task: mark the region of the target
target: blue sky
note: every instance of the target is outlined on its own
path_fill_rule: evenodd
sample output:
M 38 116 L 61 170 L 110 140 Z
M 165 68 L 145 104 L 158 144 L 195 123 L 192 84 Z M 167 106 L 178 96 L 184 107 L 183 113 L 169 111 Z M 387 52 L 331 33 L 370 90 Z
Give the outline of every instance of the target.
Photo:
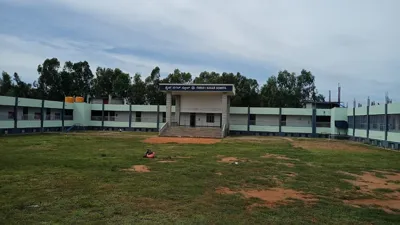
M 329 89 L 336 98 L 337 83 L 342 85 L 342 100 L 351 102 L 354 97 L 360 102 L 365 102 L 368 95 L 373 100 L 382 102 L 386 90 L 395 101 L 400 101 L 400 92 L 398 87 L 400 83 L 400 30 L 398 23 L 400 16 L 397 11 L 400 7 L 400 1 L 394 0 L 376 1 L 370 0 L 282 0 L 278 1 L 266 0 L 230 0 L 228 5 L 226 0 L 116 0 L 112 1 L 76 0 L 0 0 L 0 69 L 10 73 L 17 72 L 26 80 L 31 82 L 37 78 L 36 68 L 45 58 L 57 57 L 62 63 L 67 60 L 76 61 L 87 60 L 94 71 L 97 66 L 108 67 L 118 67 L 132 74 L 138 71 L 146 77 L 155 66 L 160 66 L 163 75 L 170 73 L 176 68 L 197 75 L 202 71 L 237 72 L 256 79 L 262 84 L 271 76 L 284 69 L 298 73 L 302 68 L 313 71 L 319 91 L 327 97 Z

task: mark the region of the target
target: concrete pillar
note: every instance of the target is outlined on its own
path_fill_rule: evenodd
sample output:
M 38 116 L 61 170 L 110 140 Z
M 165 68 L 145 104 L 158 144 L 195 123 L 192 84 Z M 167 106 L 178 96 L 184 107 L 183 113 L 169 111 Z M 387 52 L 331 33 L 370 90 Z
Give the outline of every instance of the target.
M 247 132 L 251 131 L 250 130 L 250 106 L 248 106 L 247 115 Z
M 370 107 L 371 106 L 367 105 L 367 119 L 366 123 L 367 121 L 366 130 L 366 137 L 369 142 L 370 123 Z
M 102 122 L 101 120 L 102 124 L 101 122 L 102 130 L 104 130 L 104 107 L 105 109 L 104 104 L 104 100 L 102 103 Z
M 231 100 L 231 96 L 228 96 L 227 102 L 228 100 L 227 113 L 227 125 L 228 133 L 229 135 L 230 127 L 230 112 Z
M 228 99 L 227 94 L 224 93 L 222 96 L 222 119 L 221 117 L 222 122 L 222 126 L 225 126 L 223 125 L 227 124 L 227 122 L 228 114 L 227 116 L 228 110 Z
M 180 119 L 181 103 L 181 97 L 180 95 L 176 95 L 175 98 L 175 121 L 179 127 L 180 124 Z
M 133 127 L 132 126 L 132 106 L 130 103 L 129 108 L 129 128 Z
M 41 113 L 41 132 L 44 132 L 44 125 L 43 127 L 44 121 L 44 104 L 45 100 L 43 99 L 42 98 Z
M 64 122 L 65 118 L 64 119 L 65 111 L 65 99 L 63 102 L 63 106 L 61 115 L 62 125 L 61 131 L 63 132 L 64 131 L 64 127 L 65 121 Z
M 282 136 L 283 136 L 282 133 L 282 108 L 279 108 L 279 135 Z
M 159 131 L 160 127 L 159 128 L 160 122 L 160 106 L 158 103 L 157 108 L 157 131 Z
M 388 133 L 389 127 L 389 122 L 388 109 L 388 105 L 389 104 L 385 103 L 385 114 L 384 118 L 385 122 L 385 142 L 387 142 Z
M 312 137 L 316 138 L 315 137 L 317 136 L 316 131 L 316 108 L 313 108 L 312 111 Z
M 171 108 L 172 100 L 172 96 L 171 92 L 167 92 L 166 97 L 166 123 L 169 125 L 171 125 Z
M 14 129 L 17 129 L 18 117 L 18 97 L 19 96 L 15 97 L 14 112 Z

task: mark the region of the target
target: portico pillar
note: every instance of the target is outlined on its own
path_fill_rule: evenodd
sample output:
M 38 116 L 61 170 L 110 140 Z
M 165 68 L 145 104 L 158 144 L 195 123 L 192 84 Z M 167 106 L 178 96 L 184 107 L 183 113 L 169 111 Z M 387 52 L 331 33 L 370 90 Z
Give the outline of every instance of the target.
M 180 119 L 181 103 L 181 97 L 180 95 L 176 95 L 175 98 L 175 121 L 179 127 L 180 124 Z
M 166 123 L 169 125 L 171 125 L 171 108 L 172 100 L 172 96 L 171 92 L 167 92 L 166 95 Z
M 222 119 L 221 117 L 222 122 L 222 126 L 226 125 L 227 124 L 228 114 L 228 97 L 226 93 L 225 92 L 222 96 Z

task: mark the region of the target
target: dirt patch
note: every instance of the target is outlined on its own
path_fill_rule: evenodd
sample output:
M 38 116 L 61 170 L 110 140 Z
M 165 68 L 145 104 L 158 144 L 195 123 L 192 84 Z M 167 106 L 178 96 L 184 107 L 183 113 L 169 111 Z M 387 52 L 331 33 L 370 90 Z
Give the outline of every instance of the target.
M 309 141 L 306 140 L 302 141 L 293 141 L 291 142 L 292 146 L 309 150 L 339 150 L 346 151 L 361 152 L 365 152 L 370 151 L 368 152 L 372 151 L 365 146 L 364 146 L 357 144 L 352 143 L 345 141 L 328 140 L 322 141 L 315 140 Z
M 392 210 L 400 210 L 400 182 L 400 173 L 389 172 L 385 171 L 375 171 L 373 172 L 364 172 L 362 175 L 358 175 L 345 172 L 340 172 L 340 173 L 355 177 L 357 180 L 344 180 L 350 183 L 357 187 L 359 192 L 367 194 L 373 195 L 375 190 L 390 190 L 390 193 L 383 193 L 383 199 L 363 199 L 345 200 L 344 203 L 349 204 L 353 206 L 358 206 L 362 205 L 367 206 L 374 206 L 379 208 L 389 213 L 399 213 Z M 377 174 L 378 173 L 383 177 L 378 177 Z
M 374 188 L 375 189 L 382 189 L 399 190 L 400 188 L 400 184 L 394 183 L 389 181 L 400 182 L 400 174 L 397 174 L 393 175 L 393 173 L 387 174 L 387 172 L 384 173 L 380 172 L 384 177 L 383 178 L 379 177 L 377 177 L 375 172 L 366 172 L 361 175 L 358 175 L 345 172 L 340 172 L 343 174 L 349 175 L 354 177 L 357 179 L 355 180 L 344 180 L 360 188 L 360 191 L 364 193 L 373 193 Z
M 388 213 L 395 214 L 400 214 L 399 212 L 393 211 L 393 209 L 400 210 L 400 201 L 399 199 L 391 200 L 387 200 L 369 199 L 358 199 L 354 200 L 345 200 L 344 203 L 351 205 L 355 207 L 359 207 L 360 205 L 367 206 L 374 206 L 379 208 Z
M 173 163 L 177 161 L 172 160 L 161 160 L 157 162 L 162 163 Z
M 214 174 L 221 176 L 222 175 L 223 175 L 221 172 L 218 172 Z
M 257 206 L 270 207 L 274 207 L 278 205 L 287 204 L 293 202 L 293 199 L 300 200 L 307 203 L 313 203 L 317 201 L 317 200 L 314 196 L 302 193 L 291 189 L 275 188 L 270 189 L 266 190 L 249 190 L 233 191 L 228 188 L 224 187 L 225 188 L 220 188 L 216 190 L 216 193 L 223 194 L 235 194 L 240 193 L 243 197 L 247 199 L 252 198 L 257 198 L 263 201 L 262 205 L 259 203 L 251 205 L 250 208 Z
M 221 155 L 217 155 L 216 157 L 221 159 L 217 162 L 227 163 L 242 162 L 254 162 L 250 160 L 245 158 L 240 158 L 240 159 L 236 157 L 229 157 Z
M 187 144 L 213 144 L 217 143 L 221 141 L 221 139 L 203 138 L 188 138 L 170 137 L 151 137 L 144 140 L 143 141 L 143 142 L 153 144 L 164 144 L 168 143 Z
M 143 165 L 135 165 L 127 169 L 122 169 L 122 171 L 133 172 L 139 172 L 141 173 L 146 172 L 150 172 L 149 168 L 147 166 Z
M 226 157 L 222 158 L 218 161 L 221 162 L 230 163 L 234 162 L 238 162 L 239 161 L 238 158 L 234 157 Z
M 280 163 L 278 164 L 284 165 L 291 168 L 295 166 L 293 163 Z
M 300 160 L 296 159 L 289 158 L 283 155 L 272 154 L 268 154 L 268 153 L 260 157 L 265 158 L 272 158 L 284 160 L 294 160 L 298 161 Z
M 280 144 L 288 142 L 287 141 L 291 142 L 294 140 L 290 138 L 275 137 L 273 136 L 239 136 L 237 137 L 226 137 L 224 140 L 224 142 L 238 142 L 257 143 L 282 143 Z
M 286 173 L 286 176 L 291 177 L 295 177 L 299 174 L 292 172 L 288 172 L 290 173 Z

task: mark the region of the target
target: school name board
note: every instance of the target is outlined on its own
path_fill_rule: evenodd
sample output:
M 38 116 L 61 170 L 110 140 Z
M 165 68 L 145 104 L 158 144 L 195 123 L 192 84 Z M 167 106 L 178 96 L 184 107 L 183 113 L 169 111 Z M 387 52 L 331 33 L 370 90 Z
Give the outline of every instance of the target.
M 228 92 L 233 90 L 232 86 L 221 86 L 215 85 L 217 86 L 211 85 L 197 85 L 199 86 L 193 85 L 161 85 L 160 88 L 161 91 L 189 91 L 187 92 L 194 91 L 199 91 L 224 92 Z

